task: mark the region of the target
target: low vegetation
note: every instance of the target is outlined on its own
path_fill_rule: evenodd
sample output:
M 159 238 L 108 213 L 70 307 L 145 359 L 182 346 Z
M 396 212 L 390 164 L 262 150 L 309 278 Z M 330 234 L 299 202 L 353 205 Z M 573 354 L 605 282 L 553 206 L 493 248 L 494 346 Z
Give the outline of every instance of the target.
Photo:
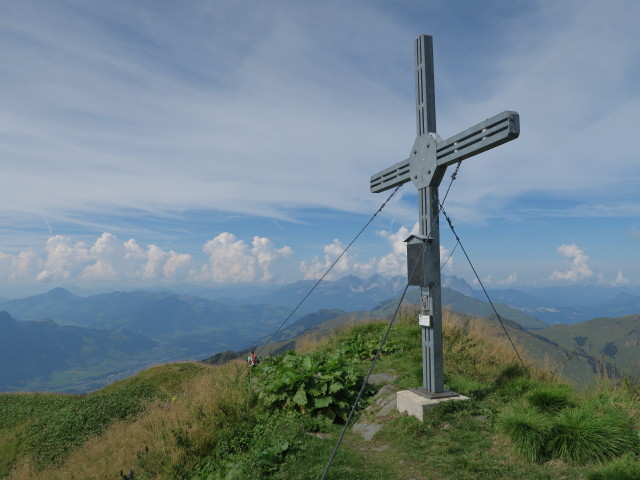
M 87 396 L 28 394 L 0 394 L 0 479 L 121 479 L 133 472 L 135 480 L 183 479 L 188 480 L 226 480 L 260 478 L 296 480 L 321 477 L 386 327 L 384 321 L 353 325 L 322 338 L 310 337 L 300 343 L 301 350 L 266 359 L 251 369 L 239 361 L 216 367 L 199 364 L 169 364 L 153 368 Z M 551 479 L 623 480 L 638 479 L 640 409 L 637 385 L 629 380 L 617 383 L 605 380 L 588 391 L 578 392 L 519 360 L 510 345 L 494 335 L 488 336 L 468 317 L 447 312 L 444 329 L 446 387 L 472 398 L 470 402 L 447 402 L 430 411 L 424 422 L 394 412 L 375 420 L 383 426 L 370 442 L 349 429 L 329 470 L 329 479 L 399 479 L 413 478 L 470 479 Z M 383 350 L 375 372 L 396 373 L 395 389 L 411 388 L 421 383 L 421 339 L 414 313 L 407 311 L 398 319 Z M 376 388 L 368 386 L 356 415 L 368 420 Z

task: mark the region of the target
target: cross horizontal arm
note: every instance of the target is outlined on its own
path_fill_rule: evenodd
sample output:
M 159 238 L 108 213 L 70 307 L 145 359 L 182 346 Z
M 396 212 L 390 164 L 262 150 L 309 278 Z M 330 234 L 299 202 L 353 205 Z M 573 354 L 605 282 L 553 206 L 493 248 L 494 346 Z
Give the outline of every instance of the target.
M 386 169 L 379 172 L 371 177 L 370 182 L 370 191 L 373 193 L 378 193 L 398 186 L 410 181 L 410 163 L 408 158 Z
M 511 111 L 505 111 L 439 143 L 437 147 L 437 167 L 446 167 L 517 138 L 520 132 L 519 123 L 519 113 Z
M 520 132 L 519 123 L 519 113 L 511 111 L 505 111 L 443 141 L 437 142 L 437 151 L 436 156 L 439 175 L 437 183 L 442 176 L 444 170 L 448 166 L 493 148 L 517 138 Z M 411 176 L 419 172 L 410 172 L 410 160 L 406 159 L 370 177 L 370 192 L 378 193 L 403 184 L 411 180 Z

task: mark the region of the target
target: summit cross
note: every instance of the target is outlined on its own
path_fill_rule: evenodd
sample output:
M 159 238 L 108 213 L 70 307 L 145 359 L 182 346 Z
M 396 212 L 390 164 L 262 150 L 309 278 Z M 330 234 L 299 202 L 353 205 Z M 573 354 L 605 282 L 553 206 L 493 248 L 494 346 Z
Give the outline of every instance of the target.
M 370 192 L 378 193 L 412 181 L 419 191 L 419 235 L 413 235 L 407 239 L 409 285 L 421 286 L 421 307 L 419 322 L 422 328 L 423 372 L 423 387 L 412 390 L 429 398 L 438 398 L 458 395 L 444 390 L 443 367 L 439 218 L 440 209 L 438 195 L 438 188 L 448 166 L 456 163 L 517 138 L 519 134 L 519 116 L 517 112 L 506 111 L 492 117 L 445 140 L 436 133 L 435 90 L 432 36 L 421 35 L 415 43 L 416 108 L 417 136 L 408 158 L 372 176 L 370 182 Z

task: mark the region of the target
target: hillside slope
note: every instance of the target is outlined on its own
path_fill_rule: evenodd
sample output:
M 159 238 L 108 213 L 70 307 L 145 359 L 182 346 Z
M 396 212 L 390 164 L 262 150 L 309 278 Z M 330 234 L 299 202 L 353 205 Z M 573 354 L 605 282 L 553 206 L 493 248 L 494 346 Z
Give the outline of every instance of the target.
M 582 323 L 571 325 L 555 325 L 542 330 L 538 333 L 568 349 L 603 360 L 615 365 L 623 371 L 637 376 L 640 372 L 640 314 L 616 318 L 596 318 Z
M 599 375 L 599 364 L 606 367 L 608 363 L 583 351 L 578 351 L 545 337 L 542 333 L 546 330 L 528 330 L 519 323 L 508 318 L 502 318 L 502 325 L 494 315 L 479 317 L 460 312 L 457 308 L 468 303 L 468 296 L 460 302 L 451 302 L 443 314 L 452 319 L 463 319 L 487 337 L 508 341 L 507 334 L 514 340 L 519 351 L 529 362 L 578 387 L 592 386 Z M 265 350 L 263 354 L 279 353 L 305 342 L 308 337 L 321 337 L 328 334 L 335 329 L 370 321 L 377 318 L 390 318 L 397 307 L 397 299 L 382 303 L 376 310 L 353 312 L 326 311 L 304 317 L 290 326 L 283 328 Z M 412 299 L 410 295 L 401 310 L 405 312 L 415 310 L 415 304 L 411 303 Z M 204 360 L 208 363 L 217 364 L 222 359 L 217 356 Z M 463 296 L 454 291 L 451 296 L 448 292 L 445 298 L 458 299 Z M 262 346 L 270 338 L 266 337 L 255 343 Z M 505 316 L 513 312 L 508 309 L 501 309 Z M 490 311 L 487 304 L 479 310 L 486 312 Z M 242 358 L 239 351 L 234 358 Z M 417 325 L 417 312 L 413 318 Z M 300 331 L 305 329 L 306 333 L 301 335 Z M 478 300 L 470 299 L 480 304 Z
M 13 480 L 61 480 L 88 478 L 120 478 L 124 475 L 143 480 L 236 480 L 254 478 L 301 480 L 321 477 L 343 428 L 315 413 L 337 408 L 341 415 L 348 411 L 387 324 L 383 322 L 366 322 L 350 329 L 325 335 L 323 340 L 306 339 L 307 355 L 286 354 L 252 369 L 238 361 L 217 368 L 196 364 L 173 364 L 155 367 L 84 397 L 26 394 L 0 394 L 0 476 Z M 450 403 L 431 412 L 424 424 L 380 406 L 400 390 L 420 384 L 420 330 L 411 314 L 404 315 L 393 328 L 375 371 L 386 374 L 384 383 L 365 390 L 362 407 L 356 415 L 360 428 L 349 428 L 326 478 L 334 480 L 397 480 L 433 478 L 434 468 L 441 480 L 465 479 L 561 478 L 577 480 L 600 467 L 559 460 L 529 463 L 496 427 L 506 410 L 519 405 L 528 393 L 556 387 L 542 375 L 519 364 L 510 345 L 490 334 L 474 319 L 447 313 L 444 332 L 447 388 L 471 397 L 472 401 Z M 601 406 L 615 399 L 616 413 L 637 431 L 640 420 L 632 395 L 615 390 L 598 392 Z M 356 431 L 375 427 L 371 437 Z M 575 405 L 584 401 L 573 392 Z M 338 393 L 350 399 L 343 405 Z M 326 390 L 311 387 L 326 384 Z

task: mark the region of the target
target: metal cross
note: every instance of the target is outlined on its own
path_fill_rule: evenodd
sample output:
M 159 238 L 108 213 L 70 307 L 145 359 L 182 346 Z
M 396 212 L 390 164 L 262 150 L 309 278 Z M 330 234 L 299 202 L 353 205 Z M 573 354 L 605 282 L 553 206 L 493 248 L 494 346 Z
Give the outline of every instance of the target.
M 412 181 L 419 190 L 419 217 L 420 235 L 408 237 L 408 252 L 409 284 L 421 286 L 421 304 L 420 323 L 422 327 L 423 367 L 423 388 L 414 390 L 430 398 L 458 395 L 444 390 L 442 344 L 442 327 L 438 188 L 448 166 L 517 138 L 519 134 L 519 116 L 517 112 L 505 111 L 445 140 L 436 133 L 435 97 L 433 55 L 433 42 L 431 36 L 421 35 L 415 43 L 416 105 L 417 136 L 408 158 L 372 176 L 370 182 L 371 192 L 378 193 Z M 415 255 L 417 244 L 420 255 Z

